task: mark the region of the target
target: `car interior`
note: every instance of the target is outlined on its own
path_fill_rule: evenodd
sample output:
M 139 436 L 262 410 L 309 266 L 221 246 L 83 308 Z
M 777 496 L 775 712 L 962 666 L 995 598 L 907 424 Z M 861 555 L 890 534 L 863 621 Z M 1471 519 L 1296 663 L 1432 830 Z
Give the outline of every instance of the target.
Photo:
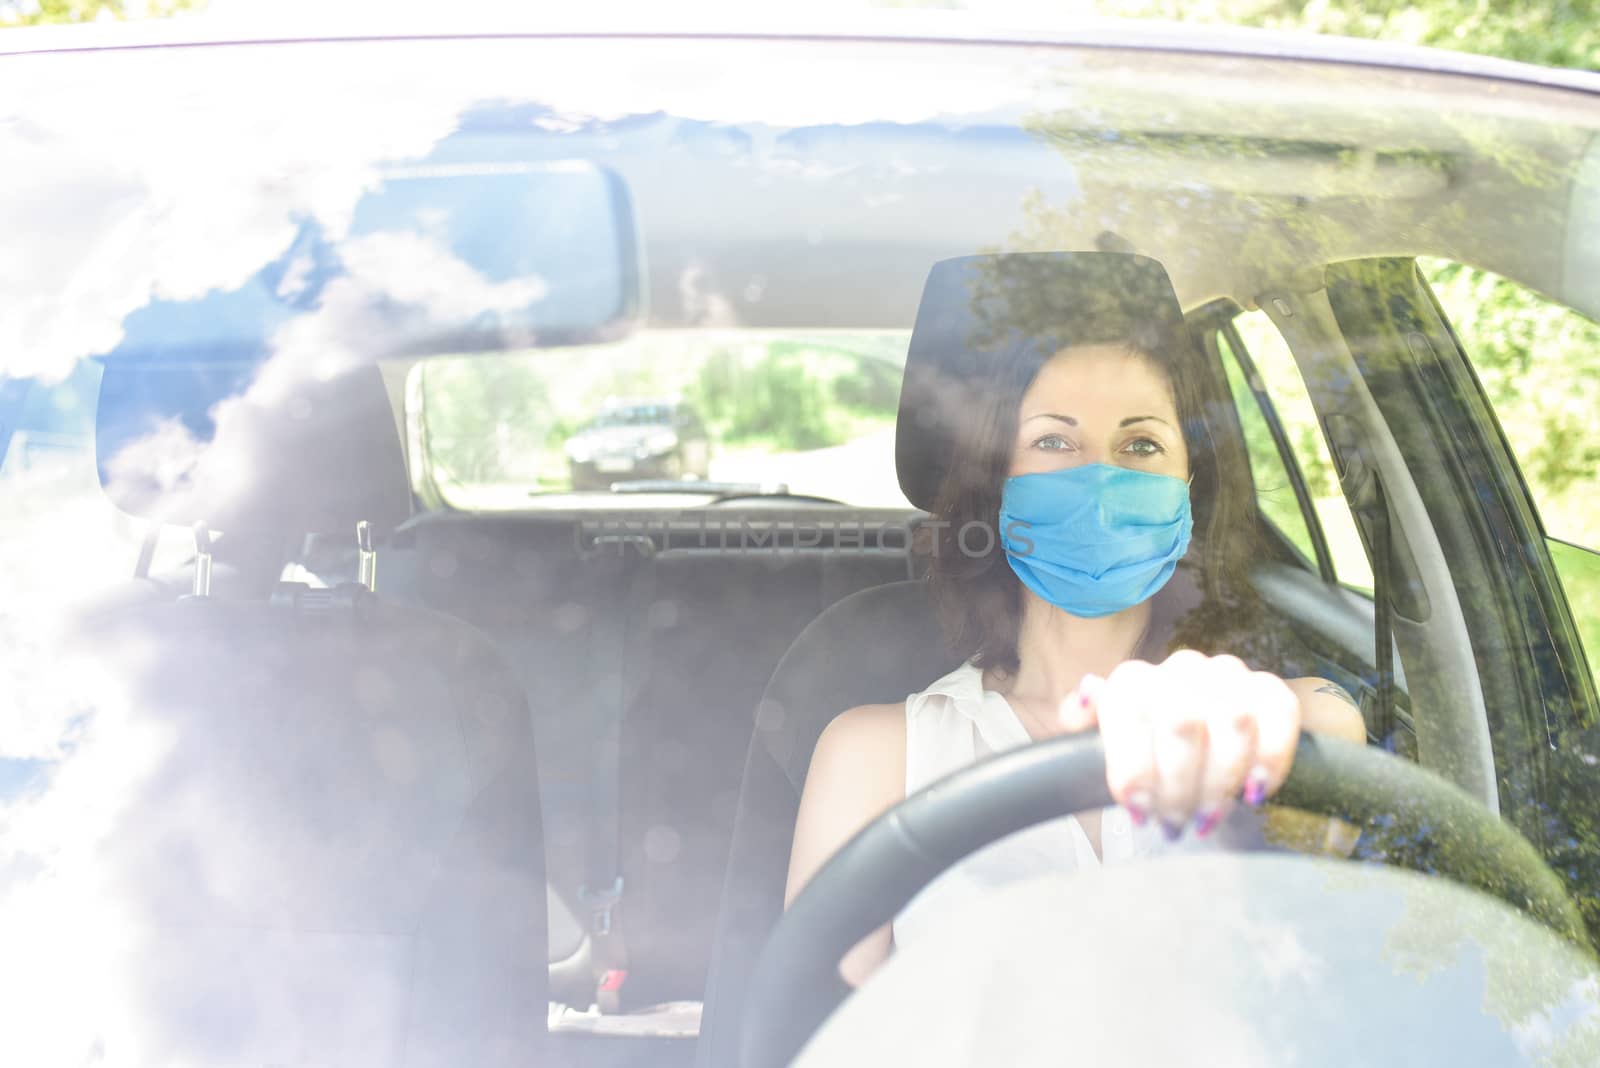
M 1295 180 L 1264 164 L 1206 210 L 1238 212 L 1184 228 L 1088 211 L 1035 252 L 995 253 L 957 233 L 929 242 L 863 237 L 869 254 L 768 265 L 769 301 L 739 305 L 746 329 L 781 320 L 908 329 L 891 456 L 904 504 L 869 506 L 773 486 L 652 487 L 496 510 L 453 508 L 419 491 L 418 438 L 406 384 L 433 353 L 294 367 L 264 388 L 260 360 L 104 359 L 93 380 L 39 384 L 39 393 L 91 389 L 98 488 L 147 534 L 132 575 L 77 615 L 75 651 L 118 686 L 129 746 L 149 746 L 152 769 L 108 822 L 120 842 L 106 863 L 144 895 L 127 903 L 164 933 L 139 946 L 158 982 L 142 1011 L 180 1033 L 188 974 L 229 974 L 204 1001 L 211 1054 L 295 1057 L 270 1022 L 293 1018 L 303 1044 L 335 1063 L 492 1064 L 654 1065 L 736 1066 L 759 959 L 779 922 L 796 810 L 817 736 L 844 708 L 901 699 L 954 666 L 927 591 L 928 523 L 974 369 L 951 330 L 936 265 L 958 257 L 1142 253 L 1169 269 L 1208 373 L 1236 402 L 1217 422 L 1252 467 L 1269 541 L 1250 578 L 1267 608 L 1278 656 L 1344 687 L 1359 701 L 1372 745 L 1431 773 L 1516 827 L 1555 868 L 1569 861 L 1564 823 L 1528 800 L 1582 756 L 1553 742 L 1589 728 L 1600 702 L 1533 505 L 1460 340 L 1416 263 L 1431 254 L 1538 277 L 1538 263 L 1501 262 L 1481 230 L 1408 222 L 1410 164 L 1397 156 L 1366 218 L 1336 180 L 1322 208 L 1330 231 L 1203 256 L 1255 228 L 1249 191 Z M 635 191 L 653 298 L 620 302 L 625 319 L 651 303 L 654 329 L 710 329 L 676 287 L 688 261 L 731 279 L 774 249 L 687 240 L 683 212 L 654 221 L 644 134 L 609 153 L 593 131 L 558 149 L 596 158 Z M 1268 334 L 1287 351 L 1331 456 L 1359 560 L 1336 559 L 1263 372 Z M 1452 207 L 1472 211 L 1515 185 L 1508 172 L 1452 142 Z M 143 449 L 161 427 L 189 427 L 204 444 L 180 479 Z M 437 157 L 483 152 L 511 120 L 485 109 Z M 1374 832 L 1355 857 L 1391 863 L 1407 849 Z M 1184 148 L 1144 146 L 1161 169 L 1184 166 Z M 1579 281 L 1532 278 L 1580 306 Z M 1149 94 L 1124 104 L 1119 121 L 1152 114 Z M 443 353 L 492 362 L 504 344 Z M 875 270 L 890 279 L 876 304 L 862 283 Z M 316 998 L 332 989 L 352 1014 L 331 1013 Z M 7 397 L 0 394 L 0 447 L 7 443 Z
M 459 901 L 430 897 L 418 937 L 471 967 L 449 972 L 456 989 L 427 999 L 446 1006 L 514 973 L 531 1001 L 607 1008 L 598 1018 L 555 1019 L 547 1041 L 578 1063 L 735 1063 L 740 1006 L 762 946 L 778 919 L 799 791 L 817 735 L 838 710 L 910 692 L 952 666 L 921 578 L 928 562 L 912 548 L 950 450 L 949 428 L 919 417 L 961 386 L 944 340 L 925 336 L 921 318 L 907 361 L 896 450 L 910 511 L 763 500 L 749 513 L 732 501 L 716 509 L 760 541 L 740 548 L 707 540 L 701 508 L 572 515 L 412 513 L 400 439 L 381 375 L 359 368 L 304 398 L 315 419 L 285 421 L 278 406 L 232 428 L 259 436 L 238 447 L 262 458 L 264 496 L 241 501 L 196 477 L 180 515 L 117 482 L 123 509 L 157 515 L 172 528 L 191 516 L 281 550 L 228 546 L 232 532 L 207 547 L 209 587 L 197 597 L 198 560 L 139 580 L 101 624 L 141 635 L 138 675 L 151 702 L 182 722 L 247 679 L 273 704 L 315 722 L 321 709 L 380 706 L 397 762 L 440 759 L 429 730 L 465 731 L 461 775 L 482 786 L 470 811 L 447 807 L 421 822 L 402 795 L 389 814 L 367 794 L 370 817 L 435 837 L 407 843 L 402 859 L 419 865 L 440 851 L 439 820 L 482 820 L 477 847 L 516 867 L 474 877 L 452 854 Z M 1311 563 L 1281 536 L 1254 578 L 1307 673 L 1339 680 L 1363 701 L 1374 741 L 1413 758 L 1427 747 L 1469 759 L 1439 763 L 1465 788 L 1482 788 L 1472 737 L 1430 740 L 1409 712 L 1414 697 L 1403 673 L 1392 680 L 1393 735 L 1381 737 L 1372 600 L 1320 579 Z M 108 368 L 99 386 L 99 437 L 109 462 L 126 437 L 119 424 L 157 398 L 192 396 L 169 381 L 181 371 Z M 236 721 L 240 735 L 201 734 L 205 745 L 258 751 L 269 738 L 285 782 L 328 737 Z M 1477 670 L 1441 678 L 1429 700 L 1481 708 Z M 1437 640 L 1448 658 L 1471 646 L 1405 630 L 1415 623 L 1397 611 L 1388 625 L 1402 651 Z M 1424 582 L 1422 561 L 1442 551 L 1422 537 L 1406 542 L 1411 588 L 1449 596 Z M 1230 320 L 1208 307 L 1194 325 L 1222 376 L 1217 338 Z M 302 804 L 276 818 L 292 850 L 295 818 L 314 828 L 332 812 Z M 505 948 L 548 944 L 548 976 Z M 308 893 L 304 923 L 335 906 Z M 288 564 L 316 583 L 276 580 Z M 309 864 L 293 855 L 274 859 L 286 871 Z M 417 717 L 455 713 L 430 729 Z M 416 733 L 390 736 L 395 718 Z

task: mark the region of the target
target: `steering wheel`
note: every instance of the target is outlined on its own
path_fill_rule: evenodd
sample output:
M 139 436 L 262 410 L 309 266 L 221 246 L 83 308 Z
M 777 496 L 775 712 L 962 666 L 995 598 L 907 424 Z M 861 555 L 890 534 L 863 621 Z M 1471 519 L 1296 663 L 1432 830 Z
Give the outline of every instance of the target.
M 838 975 L 838 960 L 866 935 L 884 924 L 940 873 L 982 846 L 1041 821 L 1112 804 L 1105 780 L 1104 754 L 1098 732 L 1085 732 L 1011 750 L 957 771 L 911 796 L 864 828 L 834 855 L 790 906 L 766 945 L 751 984 L 741 1039 L 741 1064 L 753 1068 L 786 1065 L 851 989 Z M 1378 749 L 1302 734 L 1292 772 L 1272 802 L 1357 823 L 1385 861 L 1422 872 L 1434 872 L 1499 898 L 1528 913 L 1589 954 L 1593 952 L 1578 913 L 1559 880 L 1527 840 L 1460 789 L 1416 765 Z

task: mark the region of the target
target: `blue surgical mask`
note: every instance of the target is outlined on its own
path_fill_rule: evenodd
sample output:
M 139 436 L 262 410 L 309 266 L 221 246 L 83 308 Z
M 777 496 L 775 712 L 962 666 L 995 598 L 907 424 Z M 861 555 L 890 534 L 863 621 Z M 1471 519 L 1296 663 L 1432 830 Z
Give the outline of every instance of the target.
M 1110 615 L 1147 600 L 1166 584 L 1188 547 L 1193 526 L 1187 482 L 1177 478 L 1102 464 L 1091 464 L 1008 478 L 1003 485 L 1000 514 L 1001 540 L 1011 566 L 1023 583 L 1041 598 L 1075 616 L 1093 618 Z

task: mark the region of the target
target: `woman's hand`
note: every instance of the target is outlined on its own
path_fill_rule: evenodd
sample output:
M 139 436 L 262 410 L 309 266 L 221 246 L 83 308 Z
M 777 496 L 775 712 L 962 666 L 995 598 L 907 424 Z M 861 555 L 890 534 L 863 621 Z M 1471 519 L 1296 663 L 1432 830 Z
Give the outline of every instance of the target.
M 1289 683 L 1270 673 L 1253 671 L 1234 656 L 1210 657 L 1195 651 L 1179 651 L 1158 665 L 1136 660 L 1122 663 L 1105 680 L 1089 674 L 1061 707 L 1062 724 L 1069 730 L 1080 730 L 1098 724 L 1105 750 L 1108 787 L 1114 799 L 1128 810 L 1137 825 L 1152 817 L 1159 819 L 1169 838 L 1177 838 L 1191 819 L 1200 837 L 1214 830 L 1236 798 L 1257 806 L 1280 787 L 1290 771 L 1302 724 L 1301 700 Z

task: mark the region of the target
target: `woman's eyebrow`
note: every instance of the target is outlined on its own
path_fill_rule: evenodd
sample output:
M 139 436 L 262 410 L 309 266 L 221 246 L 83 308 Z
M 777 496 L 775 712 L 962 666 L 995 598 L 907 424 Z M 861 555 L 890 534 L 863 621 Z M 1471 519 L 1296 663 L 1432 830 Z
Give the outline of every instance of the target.
M 1070 416 L 1054 413 L 1044 412 L 1046 413 L 1037 413 L 1028 417 L 1022 421 L 1026 422 L 1041 418 L 1053 419 L 1074 427 L 1078 426 L 1078 421 L 1074 418 Z
M 1123 419 L 1119 424 L 1119 428 L 1128 426 L 1135 423 L 1143 421 L 1154 421 L 1159 422 L 1170 427 L 1171 425 L 1161 418 L 1151 415 L 1142 415 Z

